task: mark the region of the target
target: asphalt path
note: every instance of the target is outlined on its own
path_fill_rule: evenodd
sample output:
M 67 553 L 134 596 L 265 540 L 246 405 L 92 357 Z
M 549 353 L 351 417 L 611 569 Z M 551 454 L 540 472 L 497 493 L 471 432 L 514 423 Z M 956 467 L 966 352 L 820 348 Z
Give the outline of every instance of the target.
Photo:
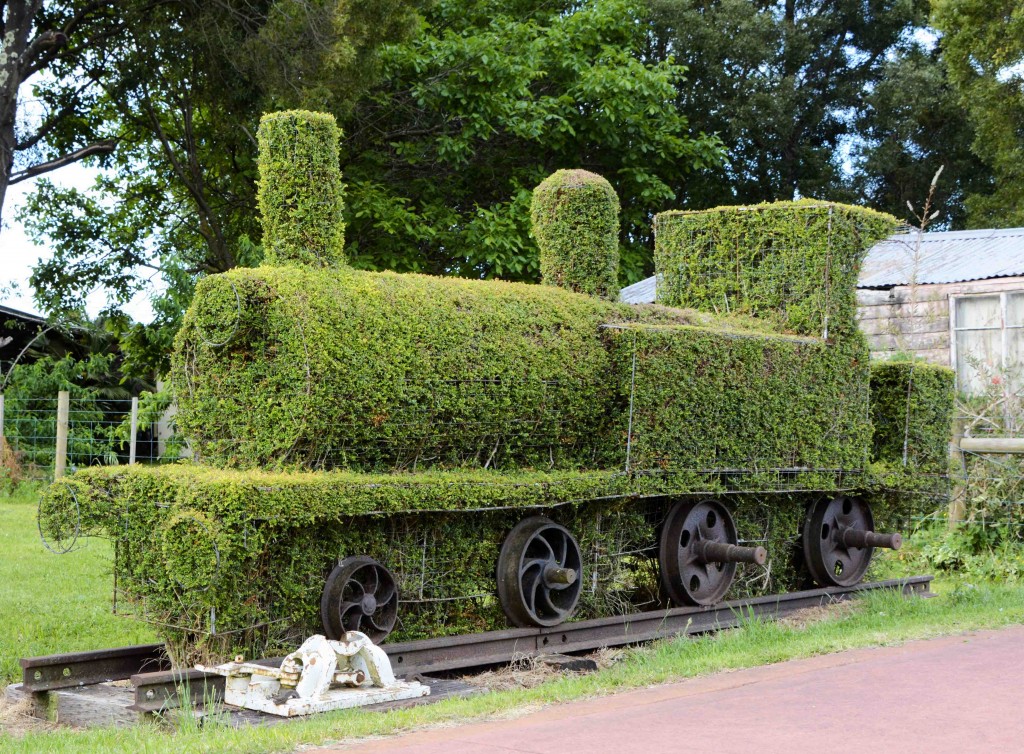
M 867 752 L 1024 752 L 1024 627 L 1018 627 L 911 642 L 897 646 L 868 648 L 698 678 L 589 700 L 550 706 L 521 716 L 417 731 L 408 734 L 316 751 L 335 752 L 426 754 L 505 754 L 512 752 L 547 754 L 693 751 L 714 754 L 753 754 L 854 751 Z

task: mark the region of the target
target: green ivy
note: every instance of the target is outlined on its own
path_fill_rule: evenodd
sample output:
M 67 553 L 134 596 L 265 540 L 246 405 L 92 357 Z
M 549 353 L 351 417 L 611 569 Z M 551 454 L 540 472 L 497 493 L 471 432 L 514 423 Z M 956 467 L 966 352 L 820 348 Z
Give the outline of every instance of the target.
M 502 540 L 524 516 L 543 513 L 574 531 L 584 555 L 586 588 L 575 620 L 659 607 L 655 545 L 659 527 L 674 498 L 657 492 L 679 482 L 617 472 L 433 472 L 371 475 L 348 472 L 279 472 L 218 470 L 191 464 L 162 467 L 123 466 L 87 468 L 48 487 L 40 507 L 40 529 L 52 544 L 65 544 L 74 536 L 98 534 L 116 541 L 115 570 L 122 608 L 159 625 L 177 659 L 184 664 L 241 650 L 254 657 L 288 645 L 319 629 L 318 605 L 324 581 L 337 559 L 352 555 L 370 555 L 394 570 L 399 580 L 401 608 L 396 640 L 505 628 L 506 623 L 495 596 L 494 572 Z M 710 486 L 704 479 L 701 494 L 726 494 L 743 540 L 767 546 L 773 562 L 769 574 L 754 568 L 737 582 L 733 596 L 762 594 L 798 587 L 806 578 L 794 556 L 808 495 L 727 494 L 725 482 Z
M 876 522 L 883 527 L 907 512 L 906 499 L 885 494 L 889 477 L 872 475 L 867 346 L 853 319 L 856 270 L 868 245 L 892 230 L 893 218 L 845 206 L 802 203 L 658 216 L 659 295 L 674 306 L 627 306 L 598 298 L 614 294 L 616 197 L 603 179 L 576 171 L 558 173 L 534 195 L 535 231 L 548 259 L 547 286 L 357 271 L 339 264 L 340 232 L 329 187 L 313 179 L 333 137 L 333 123 L 309 114 L 290 113 L 264 118 L 262 197 L 274 264 L 204 278 L 176 340 L 172 377 L 179 403 L 178 425 L 189 439 L 198 463 L 159 468 L 86 469 L 50 487 L 40 505 L 40 530 L 52 541 L 97 532 L 115 540 L 117 583 L 132 609 L 161 626 L 179 662 L 240 647 L 253 654 L 295 642 L 318 627 L 317 611 L 324 580 L 339 557 L 369 554 L 398 574 L 402 621 L 394 638 L 415 638 L 505 627 L 494 585 L 498 551 L 509 530 L 525 516 L 542 511 L 575 532 L 584 553 L 586 588 L 577 620 L 659 606 L 655 544 L 665 512 L 678 497 L 728 499 L 744 541 L 766 545 L 773 567 L 745 572 L 733 594 L 763 594 L 803 584 L 798 542 L 805 510 L 814 497 L 845 489 L 877 496 Z M 922 435 L 915 471 L 930 465 L 939 430 L 915 425 L 942 421 L 946 393 L 915 378 L 911 420 Z M 876 453 L 888 456 L 900 380 L 878 381 Z
M 619 218 L 619 201 L 614 189 L 602 176 L 583 170 L 558 170 L 534 188 L 531 209 L 532 233 L 540 249 L 540 265 L 543 284 L 613 300 L 618 294 L 619 251 L 618 246 Z
M 655 264 L 658 277 L 658 301 L 667 305 L 689 307 L 712 312 L 740 312 L 767 319 L 783 332 L 835 336 L 855 332 L 856 286 L 861 263 L 870 246 L 892 234 L 898 225 L 897 218 L 871 210 L 847 205 L 803 200 L 691 212 L 669 211 L 656 216 Z
M 955 374 L 950 368 L 917 361 L 872 362 L 870 379 L 871 395 L 871 418 L 873 430 L 872 455 L 874 477 L 889 496 L 903 499 L 902 508 L 915 514 L 931 512 L 936 495 L 947 495 L 951 430 L 955 407 Z
M 332 115 L 296 110 L 267 114 L 262 117 L 258 131 L 259 157 L 258 205 L 262 219 L 265 260 L 271 264 L 293 263 L 334 268 L 344 263 L 343 186 L 339 164 L 339 141 L 341 133 Z

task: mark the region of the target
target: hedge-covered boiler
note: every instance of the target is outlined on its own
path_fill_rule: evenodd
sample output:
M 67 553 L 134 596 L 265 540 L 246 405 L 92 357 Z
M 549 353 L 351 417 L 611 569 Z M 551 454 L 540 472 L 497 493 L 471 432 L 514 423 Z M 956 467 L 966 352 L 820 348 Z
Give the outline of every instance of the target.
M 264 224 L 265 264 L 203 279 L 176 342 L 172 373 L 182 429 L 195 456 L 187 465 L 87 469 L 51 487 L 40 511 L 51 537 L 69 529 L 92 531 L 117 539 L 117 584 L 136 611 L 164 628 L 169 640 L 182 647 L 281 644 L 311 630 L 412 638 L 518 625 L 542 625 L 665 604 L 712 604 L 732 587 L 748 593 L 788 589 L 810 577 L 822 584 L 852 585 L 863 577 L 875 546 L 899 546 L 899 535 L 875 533 L 876 524 L 896 525 L 922 506 L 934 505 L 934 477 L 942 475 L 952 402 L 951 373 L 917 364 L 869 368 L 867 346 L 854 321 L 856 273 L 868 247 L 893 232 L 895 219 L 866 209 L 821 202 L 793 202 L 656 217 L 659 305 L 617 304 L 618 202 L 608 181 L 585 171 L 558 171 L 535 190 L 532 217 L 545 285 L 359 271 L 345 264 L 336 125 L 330 116 L 291 111 L 264 117 L 260 131 L 260 207 Z

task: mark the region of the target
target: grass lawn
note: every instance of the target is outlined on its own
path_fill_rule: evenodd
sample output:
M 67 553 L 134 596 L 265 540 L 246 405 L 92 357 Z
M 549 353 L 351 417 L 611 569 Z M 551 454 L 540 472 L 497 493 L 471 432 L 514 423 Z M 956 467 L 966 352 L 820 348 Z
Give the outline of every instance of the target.
M 112 549 L 106 541 L 94 539 L 80 541 L 81 548 L 60 557 L 45 549 L 39 536 L 35 520 L 37 497 L 32 490 L 24 490 L 14 497 L 0 497 L 0 685 L 20 679 L 19 658 L 49 654 L 61 651 L 76 651 L 159 641 L 148 626 L 112 614 Z
M 852 609 L 836 611 L 831 617 L 805 626 L 754 621 L 742 628 L 696 639 L 668 640 L 625 652 L 622 661 L 606 670 L 584 676 L 567 675 L 529 690 L 500 692 L 384 714 L 353 710 L 322 715 L 315 719 L 267 728 L 237 731 L 218 726 L 169 732 L 152 724 L 128 730 L 52 731 L 13 735 L 0 729 L 0 752 L 260 752 L 293 751 L 297 746 L 394 733 L 422 726 L 512 712 L 734 668 L 747 667 L 870 645 L 884 644 L 1024 622 L 1024 587 L 1013 584 L 975 586 L 949 577 L 935 584 L 939 598 L 906 600 L 893 594 L 872 593 L 857 601 Z M 0 499 L 0 581 L 0 681 L 9 682 L 17 673 L 17 658 L 61 650 L 91 649 L 150 641 L 156 637 L 144 626 L 110 615 L 110 549 L 94 540 L 84 549 L 59 558 L 43 550 L 35 530 L 33 500 L 24 495 L 16 499 Z M 892 560 L 889 571 L 907 560 Z

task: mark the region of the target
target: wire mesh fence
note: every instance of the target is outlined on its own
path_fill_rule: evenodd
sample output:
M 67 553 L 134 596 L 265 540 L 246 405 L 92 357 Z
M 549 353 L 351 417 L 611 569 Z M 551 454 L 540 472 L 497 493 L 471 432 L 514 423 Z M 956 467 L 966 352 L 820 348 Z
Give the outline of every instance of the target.
M 172 421 L 164 420 L 140 426 L 137 399 L 127 398 L 67 397 L 63 409 L 60 397 L 27 397 L 0 394 L 0 437 L 2 441 L 0 475 L 15 479 L 45 479 L 53 476 L 58 465 L 58 457 L 62 455 L 64 469 L 71 470 L 88 466 L 124 464 L 132 460 L 143 463 L 156 463 L 174 460 L 181 455 L 181 443 L 175 434 Z

